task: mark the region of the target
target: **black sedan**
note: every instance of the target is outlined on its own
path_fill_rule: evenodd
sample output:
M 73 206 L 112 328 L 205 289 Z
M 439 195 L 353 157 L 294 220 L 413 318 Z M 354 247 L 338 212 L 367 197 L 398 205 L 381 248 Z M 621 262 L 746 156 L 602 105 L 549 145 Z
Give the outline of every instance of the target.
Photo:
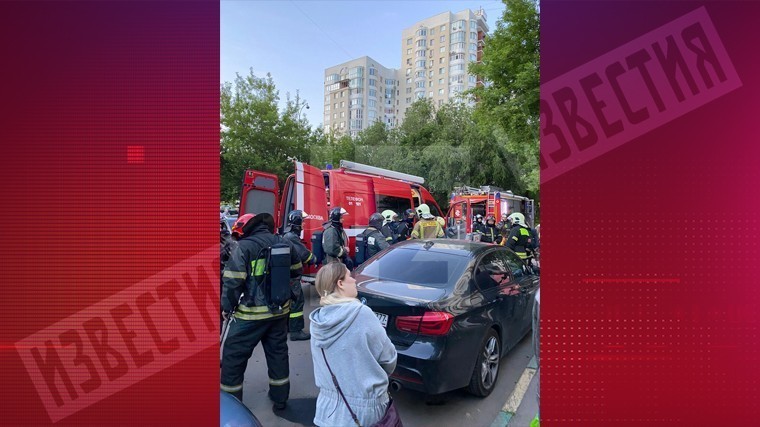
M 401 386 L 430 394 L 437 394 L 464 387 L 477 396 L 487 396 L 494 388 L 499 372 L 499 359 L 518 343 L 531 329 L 531 317 L 535 294 L 539 287 L 538 273 L 527 266 L 512 251 L 500 246 L 458 240 L 434 239 L 405 241 L 378 253 L 355 271 L 360 300 L 374 310 L 398 351 L 398 364 L 391 378 L 391 387 L 398 390 Z

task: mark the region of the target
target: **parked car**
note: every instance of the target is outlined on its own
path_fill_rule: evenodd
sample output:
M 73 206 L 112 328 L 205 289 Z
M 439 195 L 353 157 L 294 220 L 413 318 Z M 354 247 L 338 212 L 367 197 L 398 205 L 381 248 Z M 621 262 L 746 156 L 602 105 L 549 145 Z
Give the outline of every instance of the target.
M 464 387 L 475 396 L 488 396 L 494 388 L 499 372 L 499 359 L 517 344 L 531 329 L 531 318 L 534 296 L 539 288 L 539 276 L 519 259 L 516 254 L 505 247 L 461 240 L 434 239 L 405 241 L 376 254 L 355 271 L 359 299 L 374 310 L 398 351 L 398 364 L 391 378 L 391 389 L 407 388 L 431 394 L 437 394 Z
M 241 402 L 236 398 L 230 394 L 220 391 L 220 427 L 262 427 L 262 425 L 252 412 Z

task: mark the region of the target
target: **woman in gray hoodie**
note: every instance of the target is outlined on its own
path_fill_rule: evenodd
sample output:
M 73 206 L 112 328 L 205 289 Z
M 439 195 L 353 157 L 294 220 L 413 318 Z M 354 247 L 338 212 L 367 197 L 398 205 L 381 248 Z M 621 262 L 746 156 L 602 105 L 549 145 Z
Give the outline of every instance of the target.
M 379 421 L 383 416 L 389 401 L 388 388 L 390 375 L 396 367 L 397 353 L 380 322 L 371 309 L 357 301 L 356 282 L 344 264 L 335 261 L 322 267 L 316 276 L 316 289 L 320 296 L 320 307 L 311 313 L 311 347 L 316 385 L 319 389 L 314 422 L 317 426 L 355 426 L 354 422 L 348 409 L 336 389 L 322 354 L 322 350 L 351 409 L 356 415 L 361 426 L 369 426 Z

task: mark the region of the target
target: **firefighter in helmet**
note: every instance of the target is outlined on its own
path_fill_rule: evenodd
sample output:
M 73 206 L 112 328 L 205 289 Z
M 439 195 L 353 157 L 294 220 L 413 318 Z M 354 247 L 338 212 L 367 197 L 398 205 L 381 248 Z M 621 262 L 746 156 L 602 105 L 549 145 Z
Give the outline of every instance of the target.
M 483 216 L 479 214 L 478 214 L 476 215 L 475 216 L 475 220 L 473 223 L 472 228 L 472 232 L 481 235 L 480 239 L 483 240 L 483 234 L 485 234 L 485 225 L 483 222 Z
M 381 214 L 383 218 L 383 223 L 381 231 L 384 236 L 386 241 L 390 244 L 395 244 L 398 240 L 399 235 L 398 230 L 400 224 L 397 220 L 398 216 L 394 211 L 390 210 L 384 210 Z
M 304 331 L 304 322 L 303 309 L 305 300 L 301 283 L 301 276 L 290 280 L 293 302 L 289 317 L 289 332 L 291 341 L 306 340 L 310 339 L 310 334 Z M 304 266 L 313 260 L 313 254 L 308 250 L 301 240 L 301 236 L 303 221 L 307 214 L 300 210 L 294 210 L 289 213 L 288 218 L 288 229 L 284 235 L 284 239 L 290 242 L 295 250 Z
M 498 244 L 501 240 L 501 236 L 498 229 L 496 225 L 494 216 L 490 215 L 486 218 L 486 223 L 482 230 L 481 241 L 487 243 L 493 243 Z
M 435 216 L 431 214 L 429 206 L 426 204 L 422 204 L 417 207 L 416 212 L 421 219 L 414 226 L 411 236 L 412 239 L 425 239 L 440 238 L 444 237 L 444 231 L 440 224 L 436 221 Z
M 274 234 L 274 218 L 269 213 L 261 213 L 247 220 L 243 217 L 237 222 L 245 221 L 240 239 L 225 267 L 223 275 L 223 292 L 221 300 L 221 312 L 227 324 L 222 340 L 222 350 L 221 389 L 242 400 L 244 376 L 248 361 L 259 342 L 263 343 L 267 362 L 269 381 L 269 396 L 276 410 L 284 409 L 289 396 L 289 366 L 287 340 L 288 317 L 290 309 L 290 300 L 275 308 L 270 299 L 272 292 L 267 293 L 267 288 L 283 289 L 288 287 L 287 275 L 282 276 L 282 257 L 287 257 L 290 263 L 289 274 L 292 279 L 302 274 L 302 263 L 295 251 L 285 240 Z M 275 250 L 272 246 L 281 244 L 287 247 Z M 277 256 L 277 264 L 271 261 Z
M 508 218 L 511 223 L 510 231 L 506 241 L 505 246 L 512 250 L 522 259 L 528 261 L 531 257 L 531 253 L 533 249 L 532 235 L 531 231 L 525 222 L 525 216 L 521 213 L 517 212 L 510 215 Z
M 390 246 L 390 244 L 382 233 L 381 231 L 384 218 L 382 214 L 378 213 L 374 213 L 370 216 L 367 229 L 360 234 L 364 237 L 364 243 L 366 246 L 366 260 L 383 250 Z
M 415 211 L 412 209 L 406 209 L 404 213 L 404 217 L 400 220 L 398 228 L 398 241 L 403 241 L 409 239 L 411 236 L 411 231 L 413 230 L 415 218 Z
M 324 224 L 324 230 L 322 238 L 322 244 L 325 255 L 324 264 L 338 261 L 342 262 L 347 266 L 349 270 L 353 270 L 353 262 L 349 255 L 348 238 L 343 228 L 343 217 L 349 213 L 341 207 L 335 207 L 329 211 L 329 221 Z

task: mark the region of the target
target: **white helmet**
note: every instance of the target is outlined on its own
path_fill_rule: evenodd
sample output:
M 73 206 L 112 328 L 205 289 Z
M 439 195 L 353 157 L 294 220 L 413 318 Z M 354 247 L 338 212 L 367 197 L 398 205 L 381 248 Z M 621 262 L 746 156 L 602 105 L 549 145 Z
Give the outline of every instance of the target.
M 421 204 L 416 208 L 416 212 L 419 217 L 426 219 L 431 219 L 435 217 L 430 213 L 430 209 L 428 205 L 426 204 Z
M 524 227 L 528 227 L 526 226 L 524 214 L 517 212 L 512 214 L 507 218 L 510 223 L 513 224 L 517 224 Z
M 384 210 L 381 215 L 383 216 L 384 220 L 384 224 L 386 224 L 394 221 L 397 216 L 398 218 L 398 216 L 395 211 L 389 210 Z

